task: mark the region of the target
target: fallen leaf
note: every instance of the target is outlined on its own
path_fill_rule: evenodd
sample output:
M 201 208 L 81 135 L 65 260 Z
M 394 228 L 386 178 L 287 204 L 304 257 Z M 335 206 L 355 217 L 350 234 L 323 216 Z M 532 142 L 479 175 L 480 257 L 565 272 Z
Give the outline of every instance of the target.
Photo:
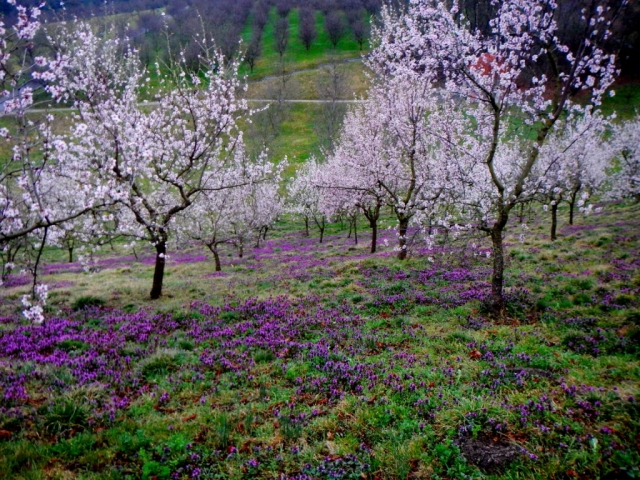
M 478 359 L 482 357 L 482 353 L 479 350 L 475 349 L 471 351 L 469 355 L 472 359 Z

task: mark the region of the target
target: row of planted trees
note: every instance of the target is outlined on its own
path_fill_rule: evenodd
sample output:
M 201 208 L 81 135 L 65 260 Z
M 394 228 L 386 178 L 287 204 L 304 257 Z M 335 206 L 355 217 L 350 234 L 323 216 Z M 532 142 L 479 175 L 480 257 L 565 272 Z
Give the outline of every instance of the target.
M 542 201 L 555 214 L 561 200 L 585 208 L 587 197 L 608 183 L 614 196 L 638 196 L 638 121 L 611 129 L 611 122 L 596 109 L 616 76 L 615 58 L 598 46 L 607 38 L 607 25 L 618 12 L 610 6 L 596 5 L 584 11 L 584 39 L 572 49 L 560 43 L 556 35 L 555 4 L 549 0 L 506 0 L 501 2 L 487 32 L 473 31 L 459 11 L 436 2 L 421 0 L 400 13 L 389 8 L 382 10 L 382 23 L 373 33 L 377 46 L 365 61 L 375 77 L 367 98 L 350 111 L 335 147 L 322 162 L 310 161 L 288 185 L 288 210 L 316 224 L 323 235 L 326 219 L 363 214 L 372 229 L 371 252 L 376 250 L 377 225 L 382 208 L 390 207 L 397 222 L 399 258 L 407 257 L 407 232 L 412 223 L 430 230 L 434 225 L 463 227 L 487 233 L 493 248 L 492 307 L 498 313 L 504 308 L 504 231 L 511 217 L 523 203 Z M 152 244 L 156 255 L 151 298 L 160 297 L 168 250 L 179 243 L 198 242 L 210 249 L 220 269 L 219 246 L 232 243 L 241 254 L 246 244 L 261 239 L 284 207 L 278 191 L 282 166 L 274 166 L 264 153 L 253 158 L 247 154 L 238 121 L 249 119 L 252 113 L 237 95 L 242 86 L 237 76 L 238 62 L 229 63 L 219 51 L 209 48 L 202 36 L 201 62 L 208 67 L 194 75 L 182 55 L 175 58 L 155 85 L 128 43 L 81 23 L 48 37 L 54 48 L 49 56 L 34 57 L 29 45 L 39 28 L 38 9 L 19 8 L 19 22 L 0 30 L 4 113 L 14 119 L 14 125 L 0 132 L 12 157 L 0 164 L 0 246 L 6 271 L 21 248 L 31 250 L 34 295 L 24 299 L 29 317 L 41 321 L 46 289 L 37 285 L 37 269 L 44 246 L 76 240 L 95 246 L 118 237 Z M 34 115 L 34 86 L 29 77 L 41 82 L 52 100 L 73 107 L 72 120 L 61 125 L 51 114 Z M 149 90 L 154 92 L 154 102 L 143 101 Z
M 412 223 L 430 231 L 435 225 L 480 230 L 491 239 L 493 262 L 491 308 L 496 314 L 504 309 L 504 233 L 511 218 L 527 203 L 540 202 L 552 211 L 551 238 L 556 238 L 558 204 L 569 202 L 571 219 L 575 208 L 587 209 L 589 196 L 607 189 L 611 197 L 636 196 L 638 192 L 640 121 L 616 125 L 598 109 L 616 77 L 615 56 L 602 49 L 613 23 L 625 7 L 625 2 L 591 2 L 582 9 L 582 38 L 568 47 L 558 37 L 556 4 L 548 0 L 509 0 L 495 3 L 496 10 L 486 29 L 473 29 L 457 6 L 429 0 L 418 0 L 401 12 L 383 8 L 381 26 L 374 30 L 375 49 L 365 61 L 375 78 L 366 100 L 348 114 L 334 152 L 322 160 L 308 165 L 290 187 L 300 214 L 315 221 L 322 233 L 325 219 L 339 212 L 347 215 L 362 212 L 372 227 L 371 252 L 376 251 L 377 223 L 382 207 L 391 207 L 397 223 L 399 259 L 407 257 L 407 230 Z

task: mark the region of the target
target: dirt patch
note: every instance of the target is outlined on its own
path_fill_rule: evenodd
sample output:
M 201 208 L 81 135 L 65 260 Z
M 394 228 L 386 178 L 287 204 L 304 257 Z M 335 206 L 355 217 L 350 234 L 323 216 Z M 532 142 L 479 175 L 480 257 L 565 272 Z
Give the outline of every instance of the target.
M 463 456 L 469 463 L 474 465 L 487 472 L 494 472 L 509 464 L 522 454 L 522 449 L 513 443 L 509 443 L 498 437 L 491 437 L 483 435 L 475 438 L 462 437 L 456 440 L 456 444 L 460 449 Z

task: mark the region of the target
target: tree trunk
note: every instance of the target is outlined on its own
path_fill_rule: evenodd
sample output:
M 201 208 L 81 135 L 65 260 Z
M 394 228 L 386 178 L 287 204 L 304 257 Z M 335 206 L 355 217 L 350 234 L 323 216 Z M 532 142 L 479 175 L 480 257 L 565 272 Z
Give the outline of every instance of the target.
M 355 245 L 358 245 L 358 241 L 357 222 L 357 217 L 355 214 L 353 217 L 353 221 L 354 237 Z
M 73 253 L 74 247 L 68 247 L 68 263 L 73 263 Z
M 524 203 L 521 203 L 520 206 L 519 219 L 519 223 L 522 224 L 524 223 Z
M 573 189 L 569 202 L 569 225 L 573 225 L 574 223 L 574 212 L 577 195 L 580 189 L 580 187 Z
M 376 253 L 377 247 L 377 238 L 378 230 L 377 221 L 377 217 L 371 217 L 369 220 L 371 231 L 372 229 L 372 233 L 371 244 L 370 253 Z
M 217 247 L 217 243 L 213 242 L 215 243 L 210 243 L 206 244 L 209 249 L 210 250 L 214 257 L 215 271 L 217 272 L 221 271 L 221 264 L 219 254 Z
M 166 241 L 158 241 L 156 245 L 156 257 L 152 288 L 150 294 L 150 298 L 153 300 L 160 298 L 162 291 L 164 272 L 166 260 Z
M 318 223 L 318 227 L 320 231 L 320 234 L 319 243 L 323 243 L 323 240 L 325 228 L 325 222 L 324 217 L 319 225 Z
M 572 201 L 570 201 L 569 204 L 569 225 L 573 225 L 574 223 L 574 211 L 575 203 Z
M 216 272 L 220 272 L 221 270 L 221 266 L 220 257 L 216 246 L 212 250 L 212 251 L 214 258 L 215 266 L 215 270 Z
M 305 236 L 309 237 L 309 220 L 307 216 L 306 215 L 304 219 L 305 223 Z
M 553 241 L 557 239 L 557 216 L 558 204 L 554 203 L 551 207 L 552 220 L 551 225 L 550 239 Z
M 491 288 L 490 307 L 491 313 L 498 316 L 502 314 L 504 310 L 504 299 L 503 295 L 504 279 L 504 260 L 503 237 L 503 232 L 506 220 L 503 222 L 496 222 L 490 232 L 492 241 L 493 269 L 491 281 Z
M 399 221 L 399 250 L 397 258 L 403 260 L 407 258 L 407 234 L 409 219 L 403 219 Z

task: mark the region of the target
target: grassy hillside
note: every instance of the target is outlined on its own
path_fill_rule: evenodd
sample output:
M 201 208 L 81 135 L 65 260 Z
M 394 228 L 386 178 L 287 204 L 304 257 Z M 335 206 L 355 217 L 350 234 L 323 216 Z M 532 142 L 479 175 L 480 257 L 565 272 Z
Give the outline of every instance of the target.
M 300 224 L 280 223 L 268 241 L 239 259 L 229 250 L 219 274 L 204 251 L 185 248 L 170 254 L 165 298 L 153 303 L 145 301 L 152 271 L 150 252 L 104 252 L 90 274 L 51 251 L 44 278 L 51 286 L 49 318 L 43 327 L 29 325 L 10 309 L 25 290 L 23 277 L 17 276 L 0 292 L 4 313 L 0 323 L 0 408 L 0 472 L 9 478 L 635 478 L 640 460 L 636 442 L 640 429 L 637 398 L 640 393 L 640 242 L 640 207 L 610 204 L 600 213 L 562 228 L 559 242 L 547 242 L 547 218 L 537 218 L 523 244 L 509 236 L 507 282 L 509 305 L 507 317 L 493 320 L 484 313 L 490 266 L 481 238 L 450 239 L 431 252 L 416 251 L 404 264 L 393 257 L 394 233 L 385 231 L 380 254 L 368 255 L 364 231 L 357 246 L 335 224 L 323 245 L 299 232 Z

